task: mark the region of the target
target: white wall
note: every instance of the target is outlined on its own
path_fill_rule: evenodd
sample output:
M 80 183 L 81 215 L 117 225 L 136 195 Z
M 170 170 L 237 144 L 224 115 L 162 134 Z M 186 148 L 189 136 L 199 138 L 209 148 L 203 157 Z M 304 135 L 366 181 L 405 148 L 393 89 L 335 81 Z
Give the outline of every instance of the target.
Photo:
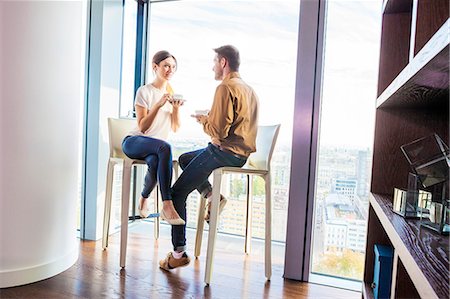
M 76 234 L 77 167 L 79 162 L 79 117 L 83 99 L 85 63 L 84 59 L 86 10 L 86 2 L 80 1 L 0 1 L 0 83 L 0 143 L 0 282 L 0 287 L 14 286 L 48 278 L 65 270 L 74 264 L 78 257 L 78 245 Z

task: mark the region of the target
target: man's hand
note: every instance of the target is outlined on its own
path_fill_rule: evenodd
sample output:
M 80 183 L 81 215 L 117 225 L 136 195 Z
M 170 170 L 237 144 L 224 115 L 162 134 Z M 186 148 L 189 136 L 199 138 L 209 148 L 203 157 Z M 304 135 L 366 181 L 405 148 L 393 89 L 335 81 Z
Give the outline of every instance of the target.
M 207 117 L 206 115 L 205 115 L 194 114 L 190 116 L 196 118 L 197 122 L 200 123 L 204 123 L 206 121 Z

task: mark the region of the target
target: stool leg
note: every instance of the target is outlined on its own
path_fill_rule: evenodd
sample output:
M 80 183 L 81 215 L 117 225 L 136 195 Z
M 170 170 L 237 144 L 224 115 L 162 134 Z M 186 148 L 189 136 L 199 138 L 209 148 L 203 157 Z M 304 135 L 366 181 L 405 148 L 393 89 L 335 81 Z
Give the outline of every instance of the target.
M 249 254 L 251 250 L 252 230 L 252 203 L 253 181 L 253 176 L 249 175 L 247 175 L 247 195 L 246 202 L 247 200 L 246 211 L 246 218 L 245 239 L 245 254 Z
M 160 218 L 159 216 L 154 218 L 154 236 L 156 240 L 159 238 L 160 226 Z M 154 211 L 155 213 L 159 213 L 160 210 L 159 205 L 159 196 L 160 194 L 159 185 L 157 185 L 156 190 L 154 206 L 155 207 Z
M 213 181 L 213 185 L 212 196 L 210 217 L 209 230 L 206 263 L 205 278 L 205 282 L 208 286 L 210 282 L 212 274 L 212 266 L 214 254 L 214 250 L 216 237 L 219 217 L 219 208 L 220 194 L 222 174 L 222 170 L 216 169 L 213 173 L 214 180 Z
M 272 272 L 271 263 L 271 212 L 272 214 L 271 207 L 271 180 L 270 173 L 265 176 L 265 191 L 266 195 L 265 196 L 266 200 L 265 211 L 265 273 L 267 280 L 270 280 Z
M 178 179 L 179 175 L 179 164 L 177 160 L 173 160 L 172 163 L 173 163 L 173 167 L 174 173 L 173 173 L 175 181 Z
M 122 200 L 121 219 L 121 231 L 120 254 L 120 267 L 125 268 L 126 252 L 127 246 L 128 224 L 129 209 L 130 187 L 131 172 L 132 164 L 124 161 L 123 167 L 122 190 Z
M 202 241 L 202 239 L 204 228 L 205 219 L 204 221 L 205 212 L 205 208 L 207 199 L 205 198 L 200 194 L 200 198 L 198 214 L 197 227 L 196 233 L 195 246 L 194 255 L 196 258 L 200 256 Z
M 112 196 L 112 192 L 114 173 L 114 165 L 116 164 L 111 161 L 108 162 L 107 173 L 106 185 L 105 196 L 105 203 L 103 223 L 102 247 L 104 249 L 108 248 L 109 234 L 110 218 L 111 212 Z

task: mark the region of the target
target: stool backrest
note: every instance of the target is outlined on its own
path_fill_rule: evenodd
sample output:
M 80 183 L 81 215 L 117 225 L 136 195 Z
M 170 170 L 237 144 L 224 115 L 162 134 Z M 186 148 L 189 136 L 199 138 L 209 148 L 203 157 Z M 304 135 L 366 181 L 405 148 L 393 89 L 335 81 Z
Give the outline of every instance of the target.
M 256 152 L 252 153 L 249 157 L 246 166 L 260 170 L 270 170 L 270 164 L 272 156 L 280 128 L 280 124 L 275 125 L 265 126 L 258 126 L 258 130 L 256 140 Z
M 128 119 L 108 118 L 109 145 L 110 149 L 110 158 L 119 158 L 123 159 L 127 156 L 122 152 L 122 143 L 123 139 L 127 136 L 130 131 L 137 127 L 137 123 L 136 119 Z
M 270 170 L 270 163 L 280 128 L 280 124 L 275 125 L 265 126 L 259 126 L 256 139 L 256 151 L 249 156 L 247 163 L 248 167 L 263 170 Z M 110 149 L 110 158 L 119 158 L 123 159 L 127 157 L 122 150 L 122 142 L 129 132 L 135 128 L 137 123 L 135 119 L 128 119 L 108 118 L 109 143 Z

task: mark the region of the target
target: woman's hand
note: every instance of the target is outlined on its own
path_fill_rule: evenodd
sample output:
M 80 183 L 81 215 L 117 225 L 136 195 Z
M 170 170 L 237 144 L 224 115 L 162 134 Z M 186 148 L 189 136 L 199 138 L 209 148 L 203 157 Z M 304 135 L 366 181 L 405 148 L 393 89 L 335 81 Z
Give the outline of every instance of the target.
M 172 97 L 169 93 L 165 93 L 167 94 L 164 94 L 161 98 L 156 104 L 159 108 L 163 107 L 164 105 L 167 101 L 171 102 L 172 101 Z
M 168 101 L 172 104 L 173 108 L 177 109 L 184 104 L 185 100 L 181 99 L 182 100 L 177 99 L 173 99 L 170 101 Z

